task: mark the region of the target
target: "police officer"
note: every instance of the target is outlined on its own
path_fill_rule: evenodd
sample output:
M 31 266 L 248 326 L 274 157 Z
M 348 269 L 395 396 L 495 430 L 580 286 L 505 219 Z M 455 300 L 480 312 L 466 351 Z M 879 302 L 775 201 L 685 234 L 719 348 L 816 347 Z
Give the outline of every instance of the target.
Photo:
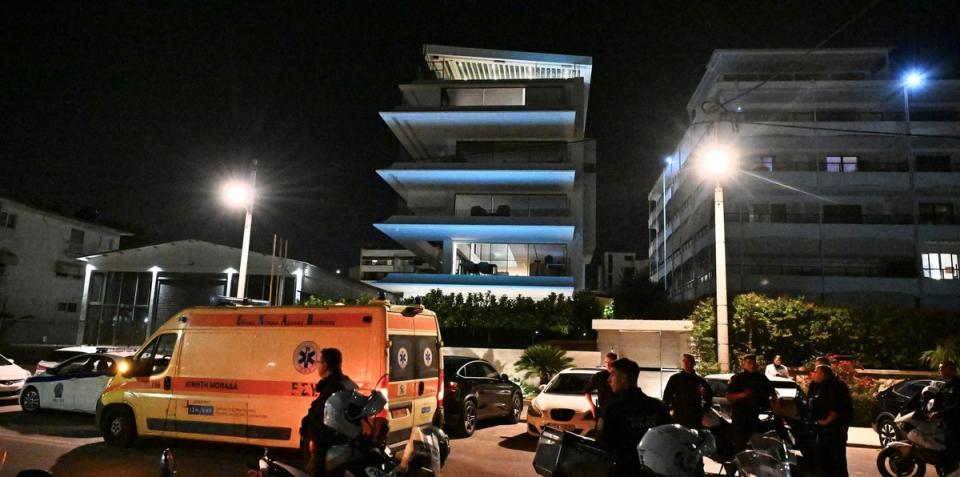
M 617 476 L 634 476 L 640 464 L 637 448 L 641 439 L 649 428 L 670 423 L 668 408 L 660 400 L 647 396 L 637 385 L 640 369 L 637 363 L 623 357 L 615 361 L 610 372 L 609 383 L 614 392 L 615 396 L 603 411 L 597 425 L 598 433 L 598 444 L 614 455 Z
M 811 419 L 816 429 L 815 462 L 819 475 L 825 477 L 844 477 L 848 476 L 846 457 L 847 429 L 852 419 L 853 410 L 850 392 L 846 384 L 835 376 L 831 367 L 827 365 L 817 365 L 812 374 L 812 378 L 817 384 L 816 394 L 811 395 L 810 400 Z
M 302 437 L 307 440 L 310 457 L 307 466 L 307 470 L 317 476 L 322 476 L 326 473 L 324 465 L 326 452 L 329 447 L 338 443 L 336 434 L 324 425 L 323 420 L 324 406 L 329 397 L 340 391 L 357 389 L 356 384 L 347 376 L 342 373 L 342 354 L 338 348 L 325 348 L 320 351 L 318 374 L 321 378 L 316 387 L 318 395 L 311 405 L 301 429 Z
M 691 429 L 701 428 L 704 411 L 710 407 L 713 397 L 713 392 L 706 380 L 695 372 L 695 359 L 692 355 L 684 353 L 681 359 L 681 371 L 671 376 L 668 381 L 664 390 L 663 397 L 664 402 L 670 410 L 672 414 L 673 421 L 678 424 Z
M 604 364 L 606 369 L 595 374 L 590 380 L 584 390 L 584 395 L 591 408 L 594 419 L 598 419 L 604 409 L 614 395 L 613 391 L 609 384 L 609 378 L 612 365 L 618 358 L 617 353 L 609 352 L 604 356 Z M 593 392 L 597 392 L 597 402 L 595 403 L 593 397 Z
M 736 452 L 740 452 L 746 448 L 751 435 L 757 430 L 760 412 L 770 409 L 770 399 L 776 399 L 776 395 L 773 387 L 769 381 L 759 370 L 755 355 L 749 354 L 741 357 L 741 365 L 742 371 L 732 376 L 729 382 L 726 397 L 733 403 L 732 418 L 733 445 Z
M 958 468 L 958 459 L 960 459 L 960 379 L 957 374 L 957 363 L 950 360 L 944 360 L 939 367 L 941 376 L 945 382 L 939 389 L 934 402 L 934 411 L 930 416 L 930 420 L 943 419 L 945 426 L 945 442 L 947 450 L 941 455 L 945 456 L 944 468 L 947 474 Z

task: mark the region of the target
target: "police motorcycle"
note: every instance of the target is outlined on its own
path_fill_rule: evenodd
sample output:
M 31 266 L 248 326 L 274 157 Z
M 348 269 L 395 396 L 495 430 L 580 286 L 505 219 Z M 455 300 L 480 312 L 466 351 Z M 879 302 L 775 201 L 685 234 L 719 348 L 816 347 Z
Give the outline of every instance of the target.
M 375 428 L 369 420 L 383 410 L 387 402 L 385 396 L 376 390 L 366 397 L 352 389 L 334 393 L 325 403 L 323 419 L 324 424 L 343 438 L 343 443 L 328 447 L 323 464 L 327 475 L 383 477 L 395 477 L 439 475 L 449 453 L 449 439 L 441 429 L 432 426 L 424 429 L 414 426 L 409 439 L 402 453 L 396 454 L 385 444 L 386 426 L 375 436 L 366 435 L 363 431 L 365 423 L 369 429 Z M 274 459 L 265 451 L 258 464 L 248 475 L 258 477 L 311 477 L 306 471 Z
M 783 438 L 777 431 L 772 430 L 759 434 L 754 434 L 748 444 L 750 448 L 735 455 L 734 462 L 739 475 L 747 477 L 790 477 L 804 474 L 800 467 L 797 453 L 788 440 Z
M 945 441 L 945 428 L 942 420 L 930 421 L 928 417 L 934 403 L 933 398 L 936 394 L 936 388 L 927 385 L 918 396 L 918 402 L 909 404 L 895 419 L 894 423 L 906 436 L 905 440 L 893 441 L 887 444 L 877 457 L 877 469 L 883 477 L 903 476 L 920 477 L 924 475 L 928 463 L 934 465 L 938 475 L 942 477 L 946 474 L 942 466 L 941 457 L 946 448 Z
M 703 457 L 713 454 L 716 450 L 716 441 L 708 431 L 692 430 L 676 424 L 666 424 L 649 429 L 637 446 L 641 467 L 639 475 L 665 477 L 695 477 L 704 475 Z M 599 448 L 595 440 L 570 432 L 564 432 L 548 426 L 542 431 L 533 464 L 536 472 L 545 477 L 604 477 L 615 474 L 615 462 L 609 453 Z

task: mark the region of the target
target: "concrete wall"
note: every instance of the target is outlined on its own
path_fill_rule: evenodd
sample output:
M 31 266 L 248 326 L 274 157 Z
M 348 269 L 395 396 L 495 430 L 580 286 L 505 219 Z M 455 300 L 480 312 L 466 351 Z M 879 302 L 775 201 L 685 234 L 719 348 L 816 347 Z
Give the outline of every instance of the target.
M 474 348 L 452 347 L 444 347 L 443 351 L 444 355 L 476 357 L 488 361 L 502 374 L 506 374 L 512 378 L 523 378 L 524 372 L 514 369 L 514 363 L 519 360 L 524 351 L 523 349 Z M 602 365 L 602 353 L 595 351 L 566 351 L 567 356 L 573 359 L 573 367 L 598 367 Z M 534 377 L 527 381 L 531 385 L 538 385 L 538 378 Z

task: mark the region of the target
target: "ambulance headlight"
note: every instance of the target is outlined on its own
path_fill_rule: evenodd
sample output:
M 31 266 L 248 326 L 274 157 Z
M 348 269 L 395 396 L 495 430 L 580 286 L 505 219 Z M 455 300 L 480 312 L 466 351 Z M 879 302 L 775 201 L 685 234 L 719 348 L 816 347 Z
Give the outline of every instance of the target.
M 118 361 L 117 370 L 118 374 L 122 376 L 126 376 L 131 367 L 131 365 L 129 361 L 125 359 Z

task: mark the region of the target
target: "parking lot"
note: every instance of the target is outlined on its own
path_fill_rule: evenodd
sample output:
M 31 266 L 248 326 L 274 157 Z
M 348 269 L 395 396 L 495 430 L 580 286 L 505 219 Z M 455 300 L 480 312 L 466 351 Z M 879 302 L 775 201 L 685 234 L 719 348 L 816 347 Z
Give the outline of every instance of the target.
M 255 447 L 160 439 L 143 439 L 133 448 L 119 449 L 106 445 L 93 425 L 93 416 L 56 412 L 27 415 L 12 401 L 0 402 L 0 447 L 5 447 L 9 453 L 7 465 L 0 475 L 14 477 L 21 469 L 40 468 L 50 470 L 57 477 L 99 477 L 105 475 L 120 475 L 132 477 L 154 477 L 158 475 L 160 453 L 165 448 L 172 448 L 177 458 L 179 475 L 184 477 L 243 476 L 249 464 L 254 464 L 263 450 Z M 514 425 L 483 424 L 470 439 L 453 439 L 451 455 L 442 474 L 453 476 L 536 476 L 531 466 L 537 442 L 525 434 L 526 423 L 522 422 Z M 848 451 L 850 475 L 876 475 L 875 461 L 877 449 L 850 447 Z M 717 465 L 710 463 L 708 470 L 714 470 Z

